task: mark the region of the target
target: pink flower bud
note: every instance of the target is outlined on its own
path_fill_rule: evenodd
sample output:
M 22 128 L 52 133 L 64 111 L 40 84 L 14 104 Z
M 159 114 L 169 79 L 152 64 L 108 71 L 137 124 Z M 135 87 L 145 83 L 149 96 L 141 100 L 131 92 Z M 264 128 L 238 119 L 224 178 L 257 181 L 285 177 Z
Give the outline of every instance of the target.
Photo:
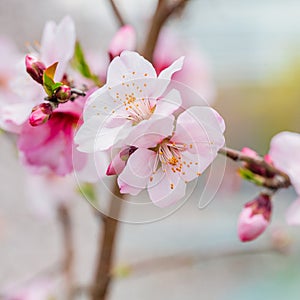
M 265 194 L 260 194 L 256 199 L 246 204 L 239 217 L 238 226 L 238 234 L 241 241 L 244 242 L 251 241 L 255 239 L 264 232 L 268 225 L 270 221 L 271 214 L 272 208 L 270 196 Z
M 124 25 L 126 26 L 121 27 L 118 31 L 114 36 L 109 46 L 109 55 L 111 60 L 116 56 L 120 55 L 122 51 L 127 50 L 134 50 L 136 46 L 136 35 L 135 31 L 133 27 L 129 25 Z
M 36 59 L 36 58 L 30 55 L 26 55 L 25 60 L 26 70 L 29 75 L 37 82 L 41 84 L 43 84 L 43 75 L 44 71 L 46 68 L 44 64 Z
M 67 102 L 70 99 L 71 95 L 71 89 L 70 87 L 66 85 L 62 85 L 56 90 L 55 95 L 57 99 L 58 102 L 63 103 Z
M 48 121 L 53 111 L 52 105 L 49 103 L 43 103 L 36 106 L 32 109 L 32 112 L 29 118 L 29 121 L 32 126 L 38 126 L 43 124 Z

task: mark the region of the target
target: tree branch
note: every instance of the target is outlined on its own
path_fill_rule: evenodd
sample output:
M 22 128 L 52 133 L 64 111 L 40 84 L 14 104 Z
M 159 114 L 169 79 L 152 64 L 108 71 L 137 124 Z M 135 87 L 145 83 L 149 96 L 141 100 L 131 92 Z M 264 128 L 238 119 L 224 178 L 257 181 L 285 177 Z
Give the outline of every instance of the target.
M 96 265 L 96 271 L 93 286 L 91 290 L 91 294 L 92 300 L 102 300 L 106 299 L 112 276 L 112 268 L 115 249 L 115 244 L 117 235 L 117 231 L 119 223 L 117 219 L 120 214 L 121 210 L 121 202 L 120 198 L 122 198 L 117 184 L 115 181 L 114 185 L 115 185 L 111 199 L 109 216 L 103 218 L 101 223 L 102 231 L 100 227 L 99 250 Z M 115 218 L 111 218 L 112 214 Z
M 182 10 L 189 0 L 177 0 L 173 5 L 168 5 L 167 0 L 159 0 L 154 14 L 152 20 L 144 46 L 142 50 L 142 55 L 148 60 L 152 62 L 153 58 L 153 55 L 159 35 L 161 29 L 167 20 L 176 12 L 181 9 Z
M 127 23 L 124 20 L 124 19 L 121 14 L 116 4 L 115 4 L 114 0 L 109 0 L 109 2 L 111 6 L 116 18 L 118 22 L 120 27 L 124 26 Z
M 224 147 L 219 150 L 219 154 L 225 155 L 227 157 L 235 161 L 239 161 L 254 165 L 262 168 L 266 171 L 275 175 L 272 177 L 268 178 L 261 176 L 262 184 L 265 187 L 275 190 L 282 188 L 287 188 L 292 184 L 288 175 L 271 164 L 265 161 L 263 157 L 258 156 L 254 157 L 249 156 L 239 151 L 230 148 Z

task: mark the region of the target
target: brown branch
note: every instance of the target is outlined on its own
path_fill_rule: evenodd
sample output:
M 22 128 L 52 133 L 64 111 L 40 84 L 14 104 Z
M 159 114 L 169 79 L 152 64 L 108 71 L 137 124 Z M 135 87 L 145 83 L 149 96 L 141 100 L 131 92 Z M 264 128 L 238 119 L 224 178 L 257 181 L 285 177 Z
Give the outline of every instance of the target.
M 72 299 L 74 278 L 73 270 L 74 260 L 73 238 L 72 225 L 69 209 L 63 204 L 59 206 L 58 211 L 59 219 L 61 223 L 64 247 L 63 271 L 65 275 L 66 285 L 67 299 Z
M 109 2 L 111 6 L 116 18 L 118 21 L 120 27 L 124 26 L 127 23 L 124 20 L 124 19 L 121 14 L 117 6 L 114 1 L 115 0 L 109 0 Z
M 102 300 L 106 299 L 110 284 L 112 276 L 112 269 L 117 233 L 119 222 L 117 219 L 120 214 L 121 210 L 121 197 L 117 183 L 115 181 L 115 185 L 111 199 L 110 206 L 109 216 L 105 218 L 102 218 L 100 233 L 99 243 L 99 250 L 96 265 L 96 271 L 93 286 L 91 290 L 91 294 L 92 300 Z M 115 218 L 111 218 L 112 214 Z
M 177 0 L 173 5 L 169 5 L 166 0 L 159 0 L 157 5 L 156 10 L 153 16 L 146 40 L 145 41 L 144 47 L 141 52 L 144 57 L 150 61 L 154 60 L 153 59 L 153 55 L 159 35 L 161 29 L 165 23 L 173 14 L 179 10 L 184 8 L 188 0 Z
M 230 148 L 224 147 L 219 150 L 219 154 L 225 155 L 227 157 L 235 161 L 239 161 L 243 162 L 260 167 L 266 171 L 275 175 L 272 177 L 268 178 L 261 176 L 260 177 L 263 186 L 271 189 L 276 190 L 282 188 L 287 188 L 292 184 L 288 175 L 282 171 L 278 169 L 273 165 L 265 161 L 264 158 L 259 156 L 255 157 L 248 156 L 241 152 Z

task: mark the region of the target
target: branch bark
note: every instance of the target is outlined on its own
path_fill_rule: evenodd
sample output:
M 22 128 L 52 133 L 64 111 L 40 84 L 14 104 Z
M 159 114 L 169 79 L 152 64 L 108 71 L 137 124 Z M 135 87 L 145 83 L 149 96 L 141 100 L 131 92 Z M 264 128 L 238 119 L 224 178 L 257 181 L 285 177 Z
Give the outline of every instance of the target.
M 273 165 L 265 161 L 264 158 L 259 156 L 255 157 L 248 156 L 241 152 L 230 148 L 224 147 L 219 150 L 219 154 L 225 155 L 227 157 L 235 161 L 239 161 L 254 165 L 262 168 L 268 172 L 275 175 L 270 178 L 262 177 L 263 182 L 262 183 L 263 186 L 271 189 L 276 190 L 282 188 L 287 188 L 292 184 L 288 175 L 282 171 L 278 169 Z
M 120 27 L 124 26 L 126 23 L 116 4 L 114 0 L 109 0 L 109 2 L 111 6 L 116 18 L 118 22 Z
M 167 20 L 177 11 L 184 8 L 189 0 L 177 0 L 173 5 L 169 5 L 166 0 L 159 0 L 154 14 L 152 20 L 144 46 L 141 53 L 148 60 L 152 63 L 153 55 L 159 35 L 161 29 Z
M 109 216 L 113 215 L 114 218 L 108 217 L 102 218 L 99 241 L 99 250 L 97 258 L 96 267 L 96 271 L 92 288 L 91 293 L 92 300 L 105 300 L 107 296 L 112 277 L 112 271 L 115 248 L 117 233 L 119 222 L 117 219 L 120 214 L 121 210 L 121 203 L 120 198 L 122 198 L 117 184 L 115 181 L 115 185 L 111 199 Z

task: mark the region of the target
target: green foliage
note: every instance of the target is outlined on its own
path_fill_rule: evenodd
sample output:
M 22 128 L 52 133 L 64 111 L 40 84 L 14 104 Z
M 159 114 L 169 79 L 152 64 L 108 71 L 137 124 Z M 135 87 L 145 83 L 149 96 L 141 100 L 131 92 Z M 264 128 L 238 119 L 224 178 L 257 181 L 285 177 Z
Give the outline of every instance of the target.
M 72 60 L 72 64 L 73 68 L 79 72 L 82 76 L 88 79 L 91 79 L 97 86 L 101 86 L 103 85 L 97 75 L 93 74 L 87 62 L 82 48 L 79 42 L 77 41 L 75 46 L 75 50 L 73 59 Z
M 97 197 L 94 185 L 90 183 L 82 183 L 80 186 L 79 191 L 85 198 L 93 204 L 96 205 L 97 203 Z
M 239 174 L 242 178 L 255 184 L 261 186 L 263 182 L 263 178 L 260 176 L 254 173 L 248 169 L 244 168 L 240 168 L 238 172 L 239 172 Z
M 57 62 L 52 65 L 48 67 L 45 71 L 43 75 L 43 86 L 45 91 L 49 97 L 52 97 L 55 91 L 59 86 L 64 85 L 60 82 L 54 82 L 54 78 L 56 70 L 58 64 Z

